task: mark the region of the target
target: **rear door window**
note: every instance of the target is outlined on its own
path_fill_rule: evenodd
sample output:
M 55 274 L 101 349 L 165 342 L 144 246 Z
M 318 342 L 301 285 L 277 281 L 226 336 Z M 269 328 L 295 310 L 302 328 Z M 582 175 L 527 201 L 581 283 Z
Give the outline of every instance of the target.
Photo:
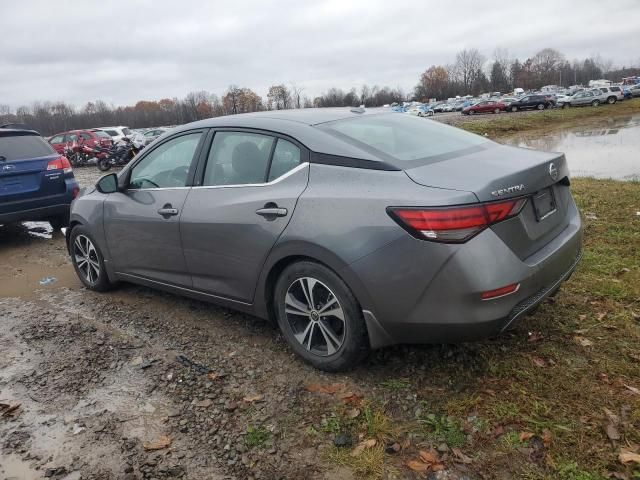
M 295 144 L 283 139 L 278 139 L 273 155 L 268 180 L 270 182 L 280 177 L 301 164 L 301 151 Z
M 50 144 L 45 141 L 42 137 L 35 135 L 14 135 L 12 136 L 0 135 L 0 161 L 10 161 L 36 158 L 51 155 L 55 153 Z
M 63 143 L 64 141 L 64 135 L 56 135 L 50 139 L 50 143 L 56 144 Z
M 620 91 L 620 88 L 618 87 L 611 87 L 611 91 L 618 92 Z
M 203 186 L 242 185 L 260 184 L 265 182 L 269 160 L 275 138 L 266 135 L 241 132 L 231 132 L 223 131 L 215 134 L 205 169 Z

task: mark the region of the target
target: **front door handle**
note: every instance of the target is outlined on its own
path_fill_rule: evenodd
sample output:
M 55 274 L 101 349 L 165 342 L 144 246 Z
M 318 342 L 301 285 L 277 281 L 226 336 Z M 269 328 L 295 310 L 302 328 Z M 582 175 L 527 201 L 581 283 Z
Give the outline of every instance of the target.
M 169 204 L 168 204 L 161 208 L 156 212 L 160 215 L 165 217 L 178 215 L 179 211 L 178 209 L 174 208 Z
M 268 207 L 264 208 L 258 209 L 255 213 L 261 216 L 266 217 L 283 217 L 287 215 L 289 211 L 285 208 L 273 207 Z

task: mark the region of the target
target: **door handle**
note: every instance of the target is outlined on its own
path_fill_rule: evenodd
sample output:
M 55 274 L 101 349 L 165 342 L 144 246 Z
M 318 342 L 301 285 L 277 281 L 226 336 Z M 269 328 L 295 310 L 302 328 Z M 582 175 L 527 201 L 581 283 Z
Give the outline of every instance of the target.
M 258 209 L 255 213 L 261 216 L 266 217 L 283 217 L 287 215 L 289 211 L 285 208 L 273 207 L 268 207 L 264 208 Z
M 178 215 L 179 212 L 178 209 L 172 207 L 167 205 L 163 206 L 165 207 L 158 209 L 157 213 L 162 216 L 173 216 Z

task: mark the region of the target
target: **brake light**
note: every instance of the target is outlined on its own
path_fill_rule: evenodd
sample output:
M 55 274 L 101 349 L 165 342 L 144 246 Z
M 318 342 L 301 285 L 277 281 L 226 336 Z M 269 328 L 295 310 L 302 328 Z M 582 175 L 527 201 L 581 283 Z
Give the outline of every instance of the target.
M 71 164 L 65 156 L 61 156 L 56 159 L 52 160 L 48 162 L 46 170 L 60 170 L 60 169 L 64 170 L 64 173 L 71 173 L 72 169 Z
M 517 292 L 519 289 L 520 285 L 519 283 L 515 283 L 509 285 L 492 290 L 483 292 L 481 294 L 481 300 L 487 300 L 499 298 Z
M 448 243 L 461 243 L 465 242 L 491 225 L 500 222 L 518 215 L 526 203 L 527 198 L 519 198 L 506 201 L 451 207 L 390 207 L 386 210 L 396 222 L 414 236 L 420 239 Z

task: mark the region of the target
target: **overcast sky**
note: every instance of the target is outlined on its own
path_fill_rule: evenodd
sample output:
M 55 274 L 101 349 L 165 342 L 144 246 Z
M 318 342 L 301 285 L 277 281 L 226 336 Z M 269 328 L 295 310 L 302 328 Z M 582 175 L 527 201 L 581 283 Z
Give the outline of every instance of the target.
M 117 105 L 130 104 L 140 99 L 155 100 L 165 97 L 184 97 L 189 91 L 206 90 L 221 95 L 229 84 L 249 87 L 265 97 L 269 84 L 296 82 L 310 98 L 333 86 L 346 89 L 363 83 L 403 87 L 408 92 L 416 83 L 421 72 L 431 65 L 452 63 L 457 50 L 476 47 L 489 59 L 496 47 L 508 48 L 510 55 L 523 59 L 548 46 L 560 50 L 570 60 L 596 54 L 612 59 L 617 66 L 640 63 L 640 0 L 572 0 L 562 1 L 532 0 L 524 7 L 522 1 L 346 0 L 222 1 L 116 0 L 102 1 L 0 0 L 0 30 L 3 39 L 0 48 L 0 102 L 14 107 L 37 100 L 62 100 L 78 105 L 98 98 Z

